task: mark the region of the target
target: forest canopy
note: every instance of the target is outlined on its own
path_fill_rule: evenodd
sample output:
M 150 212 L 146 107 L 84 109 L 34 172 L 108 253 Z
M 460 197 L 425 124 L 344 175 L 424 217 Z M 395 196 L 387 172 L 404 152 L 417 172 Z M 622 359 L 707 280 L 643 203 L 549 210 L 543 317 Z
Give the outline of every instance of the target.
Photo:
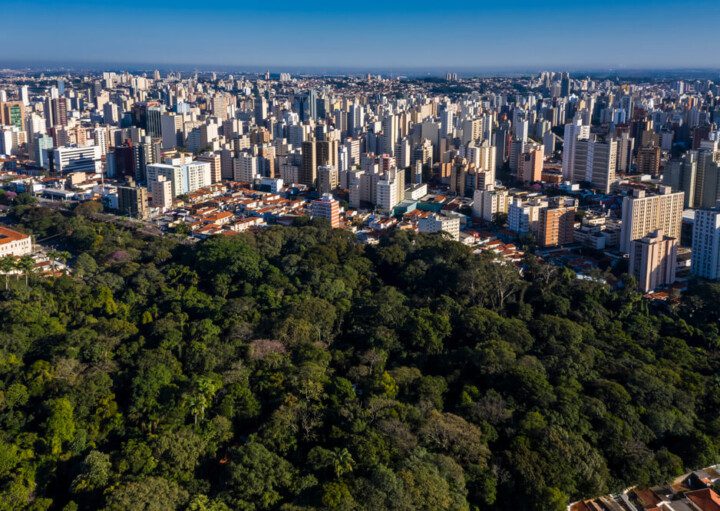
M 39 237 L 57 236 L 75 271 L 71 276 L 12 278 L 0 296 L 0 510 L 323 510 L 563 510 L 569 501 L 639 484 L 659 483 L 686 470 L 717 462 L 720 443 L 719 285 L 694 282 L 679 305 L 652 305 L 628 285 L 614 289 L 528 257 L 521 275 L 515 267 L 441 237 L 394 233 L 375 246 L 358 245 L 351 233 L 313 222 L 303 226 L 265 228 L 254 233 L 215 237 L 193 245 L 171 237 L 147 238 L 109 223 L 93 222 L 81 209 L 70 216 L 26 204 L 14 207 L 10 218 Z

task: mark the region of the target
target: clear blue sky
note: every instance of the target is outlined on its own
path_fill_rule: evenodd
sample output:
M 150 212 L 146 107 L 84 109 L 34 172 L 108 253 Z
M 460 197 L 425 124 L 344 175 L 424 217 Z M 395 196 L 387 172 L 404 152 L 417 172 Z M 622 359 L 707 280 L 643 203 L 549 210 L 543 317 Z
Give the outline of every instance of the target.
M 75 0 L 0 0 L 0 62 L 81 62 L 134 63 L 164 66 L 175 64 L 261 66 L 276 70 L 286 66 L 398 68 L 521 68 L 526 67 L 583 68 L 720 68 L 720 54 L 717 50 L 720 21 L 720 0 L 653 0 L 459 1 L 455 0 L 349 1 L 225 0 L 157 0 L 141 1 Z

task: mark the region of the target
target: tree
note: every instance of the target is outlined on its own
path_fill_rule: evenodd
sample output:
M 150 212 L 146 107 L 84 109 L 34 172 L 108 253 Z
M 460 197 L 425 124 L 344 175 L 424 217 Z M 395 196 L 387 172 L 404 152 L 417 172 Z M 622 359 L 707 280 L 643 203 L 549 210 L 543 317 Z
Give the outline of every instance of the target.
M 9 282 L 9 274 L 17 268 L 17 262 L 14 256 L 8 255 L 0 258 L 0 272 L 4 274 L 5 278 L 5 290 L 8 290 Z
M 34 270 L 36 266 L 35 260 L 29 255 L 25 255 L 20 258 L 17 262 L 17 268 L 24 274 L 25 278 L 25 283 L 27 287 L 29 280 L 29 276 Z

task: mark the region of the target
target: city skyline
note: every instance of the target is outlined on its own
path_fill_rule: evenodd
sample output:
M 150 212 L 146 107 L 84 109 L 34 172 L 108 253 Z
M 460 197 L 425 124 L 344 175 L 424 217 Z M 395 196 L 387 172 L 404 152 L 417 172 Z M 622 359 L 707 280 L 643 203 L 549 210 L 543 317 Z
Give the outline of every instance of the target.
M 422 70 L 440 69 L 520 71 L 553 67 L 557 69 L 711 69 L 720 67 L 720 57 L 711 54 L 711 33 L 698 28 L 720 23 L 720 7 L 715 2 L 700 0 L 693 3 L 693 9 L 672 0 L 634 2 L 630 5 L 621 1 L 573 3 L 564 0 L 542 4 L 525 0 L 508 5 L 497 2 L 395 2 L 375 11 L 364 5 L 317 2 L 298 4 L 283 1 L 267 5 L 215 2 L 211 5 L 157 0 L 138 9 L 102 1 L 75 0 L 61 5 L 45 0 L 25 2 L 11 0 L 3 7 L 9 22 L 0 37 L 0 44 L 13 50 L 0 55 L 0 63 L 21 65 L 74 63 L 151 65 L 164 67 L 191 66 L 206 68 L 217 66 L 373 70 Z M 32 12 L 33 38 L 28 38 L 24 16 Z

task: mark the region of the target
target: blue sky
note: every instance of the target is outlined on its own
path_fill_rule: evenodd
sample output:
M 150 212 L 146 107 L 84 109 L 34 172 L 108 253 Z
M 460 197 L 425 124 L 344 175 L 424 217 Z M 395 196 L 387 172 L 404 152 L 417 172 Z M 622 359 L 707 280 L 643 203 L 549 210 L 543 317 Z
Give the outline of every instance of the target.
M 0 62 L 54 62 L 133 63 L 166 66 L 174 64 L 260 66 L 278 70 L 285 66 L 303 66 L 392 69 L 421 68 L 473 69 L 492 68 L 720 68 L 718 45 L 720 25 L 720 0 L 677 1 L 673 0 L 502 1 L 346 1 L 219 1 L 157 0 L 126 2 L 102 0 L 0 0 L 0 17 L 4 18 L 0 35 Z

